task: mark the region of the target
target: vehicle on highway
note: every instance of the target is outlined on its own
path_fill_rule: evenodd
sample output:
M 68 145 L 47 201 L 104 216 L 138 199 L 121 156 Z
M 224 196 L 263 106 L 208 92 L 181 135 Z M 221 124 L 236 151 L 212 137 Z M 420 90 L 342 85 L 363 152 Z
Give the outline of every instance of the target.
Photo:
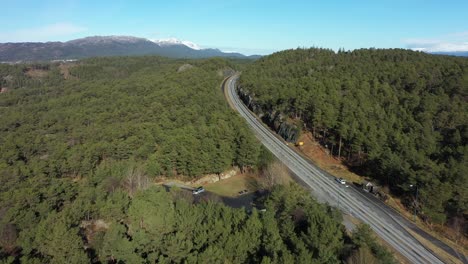
M 201 193 L 205 191 L 205 190 L 204 188 L 200 186 L 200 187 L 195 188 L 192 192 L 194 195 L 200 194 Z
M 345 185 L 346 184 L 346 180 L 342 178 L 336 178 L 336 181 L 340 183 L 341 184 Z

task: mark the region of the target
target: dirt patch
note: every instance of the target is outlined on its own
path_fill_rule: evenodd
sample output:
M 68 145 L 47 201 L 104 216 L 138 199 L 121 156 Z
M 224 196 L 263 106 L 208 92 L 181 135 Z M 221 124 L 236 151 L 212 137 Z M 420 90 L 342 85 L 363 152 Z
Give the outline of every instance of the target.
M 87 220 L 89 221 L 83 220 L 80 225 L 80 226 L 82 234 L 86 237 L 86 241 L 88 242 L 92 242 L 94 238 L 95 235 L 100 232 L 105 232 L 109 227 L 109 223 L 107 223 L 103 220 L 101 219 L 98 219 L 94 220 Z
M 365 178 L 349 171 L 349 169 L 343 164 L 341 160 L 329 154 L 329 150 L 323 147 L 315 140 L 310 132 L 303 132 L 298 141 L 305 143 L 301 146 L 297 146 L 297 149 L 317 164 L 321 168 L 333 175 L 343 178 L 350 182 L 361 183 Z
M 196 187 L 201 185 L 205 185 L 228 179 L 237 175 L 240 173 L 239 168 L 235 167 L 231 169 L 224 172 L 220 174 L 209 174 L 202 176 L 198 177 L 195 179 L 186 176 L 180 175 L 173 177 L 157 177 L 154 182 L 157 185 L 161 185 L 165 184 L 169 182 L 176 183 L 179 185 Z
M 177 72 L 183 72 L 190 69 L 194 67 L 193 65 L 189 64 L 184 64 L 178 68 Z
M 66 80 L 70 79 L 74 80 L 78 79 L 78 78 L 70 74 L 69 70 L 70 68 L 75 66 L 77 64 L 73 63 L 63 63 L 58 66 L 60 72 Z
M 47 77 L 48 73 L 48 71 L 47 70 L 39 69 L 28 68 L 25 72 L 25 76 L 26 75 L 32 78 L 36 78 L 39 79 Z

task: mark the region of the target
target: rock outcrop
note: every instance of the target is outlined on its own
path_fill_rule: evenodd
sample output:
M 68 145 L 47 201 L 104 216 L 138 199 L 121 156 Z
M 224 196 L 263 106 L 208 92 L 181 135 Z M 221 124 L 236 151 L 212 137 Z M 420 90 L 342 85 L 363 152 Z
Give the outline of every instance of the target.
M 261 106 L 256 103 L 254 99 L 255 95 L 248 94 L 242 87 L 238 87 L 238 93 L 240 98 L 249 109 L 262 119 L 263 122 L 265 123 L 284 139 L 289 142 L 295 142 L 298 140 L 302 128 L 299 126 L 287 120 L 287 116 L 277 111 L 273 110 L 264 110 Z
M 193 182 L 190 182 L 190 184 L 201 185 L 208 184 L 220 181 L 221 180 L 227 179 L 237 175 L 239 172 L 240 171 L 236 168 L 237 169 L 232 169 L 223 173 L 219 174 L 220 175 L 214 174 L 210 174 L 203 177 Z

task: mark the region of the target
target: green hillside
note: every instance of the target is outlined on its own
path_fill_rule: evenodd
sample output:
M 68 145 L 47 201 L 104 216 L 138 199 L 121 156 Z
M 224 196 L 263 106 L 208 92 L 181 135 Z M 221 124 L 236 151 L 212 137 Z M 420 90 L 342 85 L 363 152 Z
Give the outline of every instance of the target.
M 218 173 L 235 166 L 247 169 L 256 166 L 261 147 L 242 120 L 227 106 L 220 88 L 224 72 L 229 73 L 238 62 L 217 59 L 203 60 L 171 60 L 158 57 L 123 57 L 90 59 L 71 64 L 0 65 L 0 84 L 5 90 L 0 95 L 0 263 L 289 263 L 338 263 L 342 260 L 364 257 L 381 259 L 385 263 L 393 263 L 393 258 L 383 247 L 377 244 L 366 226 L 359 228 L 351 238 L 344 231 L 338 212 L 313 200 L 307 192 L 296 185 L 275 188 L 256 203 L 266 212 L 229 208 L 216 199 L 202 199 L 197 202 L 189 191 L 174 188 L 169 191 L 154 185 L 154 180 L 161 176 L 194 178 L 205 174 Z
M 2 168 L 10 174 L 25 177 L 41 175 L 60 178 L 71 177 L 82 177 L 90 174 L 97 165 L 104 161 L 132 159 L 144 166 L 150 176 L 167 175 L 197 176 L 210 173 L 219 173 L 233 165 L 247 166 L 255 164 L 256 149 L 250 147 L 255 144 L 253 138 L 238 117 L 229 110 L 218 87 L 223 79 L 216 71 L 228 66 L 224 60 L 194 61 L 192 67 L 184 71 L 177 71 L 184 63 L 155 57 L 135 58 L 89 59 L 70 69 L 71 79 L 64 81 L 55 66 L 50 66 L 47 77 L 33 79 L 19 76 L 17 81 L 21 87 L 1 95 L 0 102 L 2 113 L 0 120 L 0 136 Z
M 268 122 L 278 128 L 278 124 L 292 119 L 311 132 L 323 146 L 328 146 L 333 155 L 343 158 L 353 168 L 363 174 L 378 179 L 382 185 L 388 185 L 394 193 L 403 197 L 409 207 L 414 207 L 420 216 L 429 222 L 444 223 L 448 218 L 467 216 L 468 206 L 468 59 L 433 55 L 398 49 L 392 50 L 366 49 L 349 52 L 313 48 L 283 51 L 260 59 L 242 72 L 240 87 L 245 102 Z M 415 192 L 409 185 L 418 186 L 419 195 L 418 204 L 412 202 Z

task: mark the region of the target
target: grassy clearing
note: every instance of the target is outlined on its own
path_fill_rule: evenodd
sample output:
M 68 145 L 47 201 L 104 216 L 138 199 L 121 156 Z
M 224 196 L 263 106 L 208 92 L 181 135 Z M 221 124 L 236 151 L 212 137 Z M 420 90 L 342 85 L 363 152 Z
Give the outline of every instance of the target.
M 250 192 L 258 190 L 259 186 L 258 185 L 257 177 L 251 174 L 240 174 L 227 179 L 206 185 L 205 189 L 209 191 L 217 194 L 222 196 L 233 197 L 237 196 L 239 191 L 247 189 Z

